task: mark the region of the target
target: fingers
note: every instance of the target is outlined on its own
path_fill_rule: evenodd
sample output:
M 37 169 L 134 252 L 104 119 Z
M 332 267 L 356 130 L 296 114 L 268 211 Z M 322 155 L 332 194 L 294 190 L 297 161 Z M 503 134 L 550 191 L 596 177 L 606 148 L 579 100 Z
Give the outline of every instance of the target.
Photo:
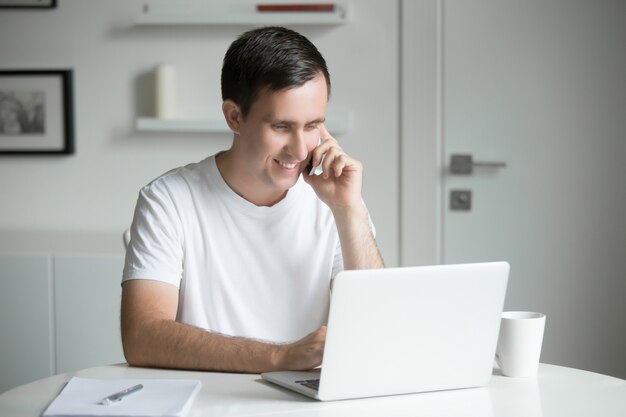
M 350 165 L 353 161 L 343 150 L 338 144 L 338 143 L 329 133 L 322 123 L 319 128 L 321 143 L 313 150 L 311 162 L 313 167 L 321 164 L 323 171 L 323 177 L 327 180 L 332 174 L 336 177 L 341 176 L 346 166 Z
M 326 336 L 326 326 L 322 326 L 303 340 L 304 344 L 304 352 L 303 359 L 305 368 L 312 369 L 318 366 L 322 363 Z
M 311 163 L 312 162 L 313 166 L 318 166 L 321 162 L 324 157 L 324 155 L 330 148 L 334 146 L 338 146 L 337 142 L 328 131 L 322 122 L 319 126 L 320 140 L 320 144 L 313 150 Z
M 322 139 L 327 138 L 332 136 L 330 134 L 326 128 L 324 123 L 322 123 L 319 125 L 319 129 L 320 133 Z
M 338 147 L 337 141 L 331 137 L 320 137 L 321 143 L 313 150 L 312 154 L 312 158 L 311 162 L 313 166 L 319 165 L 325 158 L 325 154 L 334 146 Z
M 321 143 L 311 152 L 311 163 L 313 167 L 322 167 L 322 175 L 317 175 L 316 170 L 310 170 L 303 173 L 303 180 L 312 187 L 320 199 L 330 207 L 344 209 L 352 206 L 356 207 L 361 201 L 361 192 L 363 172 L 362 164 L 345 153 L 334 138 L 328 134 L 325 126 L 319 125 L 318 130 L 320 134 Z
M 313 338 L 315 341 L 320 342 L 324 343 L 326 338 L 327 330 L 327 326 L 320 326 L 319 328 L 310 334 Z
M 326 334 L 326 326 L 322 326 L 291 346 L 290 362 L 287 366 L 287 369 L 296 370 L 305 370 L 312 369 L 318 366 L 322 363 Z
M 301 340 L 302 344 L 305 348 L 304 350 L 311 353 L 316 354 L 323 354 L 323 352 L 326 336 L 327 329 L 326 326 L 322 326 Z
M 334 173 L 334 177 L 339 177 L 343 171 L 344 168 L 348 162 L 348 158 L 341 148 L 337 147 L 331 147 L 324 156 L 324 159 L 322 163 L 323 173 L 324 178 L 328 178 Z

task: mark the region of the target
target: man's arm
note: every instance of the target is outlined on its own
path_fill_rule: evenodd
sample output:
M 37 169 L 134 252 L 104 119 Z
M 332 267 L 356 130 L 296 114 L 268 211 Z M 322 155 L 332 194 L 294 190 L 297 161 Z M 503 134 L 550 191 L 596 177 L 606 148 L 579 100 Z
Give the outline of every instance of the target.
M 367 209 L 362 203 L 353 208 L 342 208 L 333 210 L 333 214 L 335 219 L 341 244 L 342 253 L 344 264 L 344 269 L 348 270 L 353 269 L 369 269 L 384 268 L 384 263 L 370 228 Z
M 323 174 L 319 176 L 303 174 L 305 181 L 311 185 L 320 199 L 329 206 L 333 214 L 338 231 L 345 269 L 365 269 L 384 268 L 384 263 L 370 228 L 367 210 L 363 204 L 361 195 L 362 187 L 363 167 L 361 163 L 346 154 L 322 124 L 319 129 L 323 142 L 313 152 L 311 164 L 316 167 L 321 161 L 323 169 Z
M 199 370 L 259 373 L 276 370 L 300 370 L 311 369 L 319 365 L 322 359 L 326 328 L 322 327 L 295 343 L 282 345 L 270 344 L 248 339 L 225 336 L 184 324 L 175 321 L 178 304 L 178 289 L 170 284 L 152 280 L 130 280 L 123 283 L 122 296 L 121 325 L 122 339 L 125 357 L 130 365 L 137 366 Z

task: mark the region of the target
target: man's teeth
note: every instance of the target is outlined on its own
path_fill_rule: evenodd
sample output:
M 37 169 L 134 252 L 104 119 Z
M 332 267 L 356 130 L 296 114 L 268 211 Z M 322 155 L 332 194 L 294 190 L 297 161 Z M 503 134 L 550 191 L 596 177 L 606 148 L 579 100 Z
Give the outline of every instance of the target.
M 287 163 L 279 161 L 277 162 L 283 167 L 289 169 L 293 169 L 296 165 L 296 163 Z

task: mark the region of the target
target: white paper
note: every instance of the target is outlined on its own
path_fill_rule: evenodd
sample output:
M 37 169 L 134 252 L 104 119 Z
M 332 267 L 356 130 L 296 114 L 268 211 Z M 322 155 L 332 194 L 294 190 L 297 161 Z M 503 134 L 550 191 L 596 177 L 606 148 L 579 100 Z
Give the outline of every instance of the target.
M 155 379 L 93 379 L 73 377 L 62 391 L 44 412 L 42 417 L 81 416 L 137 416 L 146 417 L 169 416 L 184 417 L 190 409 L 194 399 L 201 387 L 201 380 Z M 143 389 L 125 397 L 120 401 L 108 406 L 99 404 L 102 399 L 110 395 L 137 384 L 143 384 Z

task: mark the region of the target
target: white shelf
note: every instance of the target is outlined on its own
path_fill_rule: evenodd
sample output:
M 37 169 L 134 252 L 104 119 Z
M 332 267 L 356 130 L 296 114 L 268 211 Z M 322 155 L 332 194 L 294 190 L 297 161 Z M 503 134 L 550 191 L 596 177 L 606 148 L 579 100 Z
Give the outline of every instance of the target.
M 144 117 L 136 118 L 136 131 L 167 132 L 196 133 L 229 133 L 230 131 L 223 118 L 191 119 L 163 119 Z M 327 115 L 325 126 L 331 134 L 336 135 L 345 133 L 350 130 L 351 120 L 349 112 L 344 110 L 336 110 Z
M 175 132 L 202 132 L 225 133 L 229 132 L 227 125 L 223 119 L 161 119 L 157 118 L 141 117 L 136 120 L 136 129 L 139 131 L 152 131 Z
M 346 8 L 341 5 L 336 5 L 334 12 L 259 12 L 255 10 L 215 11 L 201 10 L 193 12 L 183 11 L 182 5 L 179 10 L 160 10 L 148 7 L 136 18 L 135 25 L 142 25 L 244 25 L 248 26 L 275 25 L 338 25 L 346 23 Z

